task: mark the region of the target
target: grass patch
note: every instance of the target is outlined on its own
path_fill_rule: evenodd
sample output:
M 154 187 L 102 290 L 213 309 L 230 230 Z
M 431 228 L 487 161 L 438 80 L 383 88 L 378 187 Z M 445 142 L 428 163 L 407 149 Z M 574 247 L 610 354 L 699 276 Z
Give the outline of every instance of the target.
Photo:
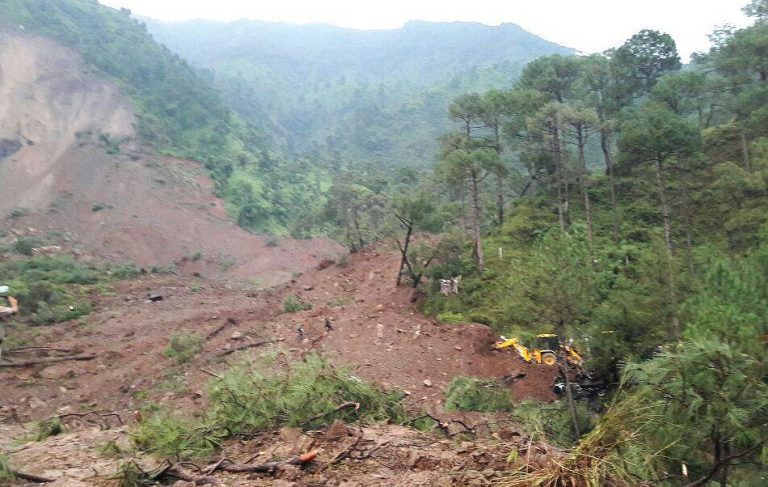
M 182 364 L 189 361 L 202 350 L 205 341 L 203 338 L 193 334 L 183 332 L 178 334 L 173 335 L 170 340 L 169 347 L 164 351 L 164 355 L 177 361 L 177 363 Z
M 21 218 L 31 213 L 31 209 L 24 207 L 15 207 L 8 216 L 7 218 L 12 219 L 16 219 Z
M 63 432 L 63 426 L 60 419 L 57 417 L 53 417 L 48 419 L 37 422 L 35 427 L 35 431 L 33 437 L 35 441 L 41 441 L 49 437 L 56 436 Z
M 0 485 L 7 485 L 11 483 L 15 478 L 11 470 L 9 465 L 7 456 L 4 454 L 0 454 Z
M 286 296 L 284 303 L 284 308 L 285 312 L 291 313 L 308 310 L 312 309 L 312 305 L 303 301 L 299 298 L 293 295 Z
M 446 324 L 457 324 L 464 323 L 467 321 L 465 316 L 461 313 L 445 312 L 446 313 L 441 313 L 436 316 L 437 320 L 441 323 Z
M 32 323 L 42 325 L 71 320 L 88 314 L 91 310 L 90 295 L 102 293 L 108 288 L 108 283 L 117 279 L 126 279 L 135 277 L 139 272 L 135 266 L 111 266 L 79 261 L 67 255 L 47 256 L 15 257 L 0 263 L 0 276 L 7 276 L 5 282 L 11 289 L 11 294 L 19 299 L 21 315 L 29 317 Z
M 502 383 L 491 380 L 484 380 L 468 377 L 460 376 L 453 379 L 446 389 L 445 409 L 451 411 L 467 411 L 482 412 L 511 411 L 513 407 L 512 397 L 508 388 Z
M 200 419 L 184 418 L 171 411 L 160 411 L 151 415 L 139 424 L 132 437 L 136 447 L 162 455 L 189 458 L 206 458 L 218 450 L 222 441 L 238 434 L 247 434 L 287 426 L 297 427 L 305 429 L 322 427 L 338 419 L 348 422 L 368 423 L 385 420 L 400 421 L 405 417 L 401 402 L 402 396 L 381 391 L 350 374 L 350 369 L 334 367 L 320 356 L 310 355 L 304 361 L 292 363 L 282 370 L 271 373 L 262 373 L 275 365 L 265 361 L 236 365 L 208 384 L 208 409 Z M 346 402 L 360 403 L 359 409 L 349 408 L 334 412 L 337 407 Z

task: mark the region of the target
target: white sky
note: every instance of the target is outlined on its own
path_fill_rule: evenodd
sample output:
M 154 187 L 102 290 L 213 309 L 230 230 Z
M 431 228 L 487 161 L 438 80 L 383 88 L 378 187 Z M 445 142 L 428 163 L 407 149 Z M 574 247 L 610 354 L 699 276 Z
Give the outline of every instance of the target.
M 708 36 L 715 27 L 725 24 L 743 26 L 750 23 L 740 10 L 750 0 L 453 0 L 135 0 L 99 0 L 104 5 L 129 8 L 134 14 L 164 20 L 208 19 L 213 20 L 235 20 L 243 18 L 301 24 L 319 22 L 360 29 L 387 29 L 400 27 L 409 20 L 448 21 L 469 21 L 495 25 L 506 22 L 516 23 L 525 29 L 548 40 L 589 53 L 617 47 L 637 31 L 646 28 L 668 32 L 676 41 L 684 62 L 692 52 L 708 50 Z

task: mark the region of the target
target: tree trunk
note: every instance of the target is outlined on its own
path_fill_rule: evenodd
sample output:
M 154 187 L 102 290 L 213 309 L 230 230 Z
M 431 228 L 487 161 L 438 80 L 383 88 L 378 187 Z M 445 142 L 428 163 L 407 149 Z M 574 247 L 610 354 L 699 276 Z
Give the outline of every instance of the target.
M 695 272 L 695 268 L 693 256 L 693 213 L 691 209 L 691 200 L 690 193 L 685 175 L 681 173 L 680 177 L 683 196 L 683 211 L 685 215 L 686 254 L 687 265 L 690 273 L 692 274 Z
M 555 123 L 553 131 L 553 146 L 557 170 L 562 190 L 560 194 L 561 198 L 560 204 L 562 208 L 562 227 L 564 229 L 570 226 L 570 217 L 569 213 L 570 201 L 570 191 L 567 171 L 563 159 L 562 143 L 560 139 L 560 134 L 558 125 Z
M 751 167 L 751 163 L 750 159 L 748 142 L 746 134 L 743 128 L 740 132 L 741 145 L 743 162 L 745 170 L 750 173 L 752 172 Z
M 474 245 L 474 252 L 475 262 L 480 273 L 483 273 L 484 262 L 481 237 L 481 215 L 479 201 L 478 175 L 472 173 L 471 180 L 472 216 L 472 221 Z
M 664 231 L 664 236 L 667 253 L 667 260 L 668 280 L 669 288 L 668 292 L 672 313 L 673 337 L 679 336 L 679 321 L 677 317 L 676 308 L 677 303 L 676 298 L 674 267 L 674 251 L 673 247 L 669 207 L 666 196 L 665 185 L 662 174 L 662 163 L 661 158 L 657 158 L 654 165 L 656 179 L 662 211 Z
M 407 260 L 407 253 L 409 246 L 411 238 L 413 227 L 413 222 L 406 219 L 396 214 L 397 217 L 406 228 L 407 230 L 405 240 L 403 247 L 401 261 L 396 281 L 396 286 L 400 286 L 401 284 L 403 270 L 406 264 Z M 399 240 L 398 245 L 399 247 Z
M 586 163 L 585 150 L 586 141 L 584 136 L 583 127 L 579 126 L 577 129 L 577 139 L 579 155 L 579 162 L 581 173 L 581 189 L 583 194 L 585 213 L 587 224 L 587 235 L 590 266 L 593 258 L 593 225 L 591 207 L 591 203 L 589 195 L 589 176 Z
M 610 145 L 610 135 L 607 129 L 601 129 L 601 147 L 606 167 L 606 171 L 608 176 L 610 192 L 613 224 L 613 237 L 614 241 L 619 241 L 619 216 L 616 192 L 616 189 Z
M 564 199 L 562 183 L 563 179 L 560 158 L 559 142 L 557 134 L 557 128 L 553 127 L 552 131 L 551 148 L 554 162 L 555 162 L 555 180 L 557 202 L 558 218 L 560 228 L 563 233 L 566 231 L 566 218 L 563 203 Z
M 497 214 L 498 224 L 500 228 L 504 223 L 504 206 L 503 183 L 503 177 L 500 171 L 499 173 L 496 174 L 497 180 Z

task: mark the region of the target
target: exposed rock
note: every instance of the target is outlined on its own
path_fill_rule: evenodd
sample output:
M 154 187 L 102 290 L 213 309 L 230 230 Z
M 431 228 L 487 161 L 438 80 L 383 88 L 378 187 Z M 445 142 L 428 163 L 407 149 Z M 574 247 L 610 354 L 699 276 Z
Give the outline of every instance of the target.
M 423 385 L 426 387 L 432 387 L 433 385 L 432 381 L 430 379 L 426 379 L 423 381 Z

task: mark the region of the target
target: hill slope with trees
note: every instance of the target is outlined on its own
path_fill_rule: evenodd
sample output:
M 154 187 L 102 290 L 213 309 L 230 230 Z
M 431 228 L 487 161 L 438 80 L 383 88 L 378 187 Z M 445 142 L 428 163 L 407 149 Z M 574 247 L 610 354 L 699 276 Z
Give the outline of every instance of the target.
M 343 163 L 357 165 L 370 162 L 390 168 L 405 166 L 427 167 L 437 151 L 435 139 L 447 127 L 443 117 L 452 96 L 464 91 L 505 86 L 518 75 L 523 65 L 539 56 L 556 53 L 569 54 L 573 51 L 537 37 L 510 23 L 495 27 L 471 23 L 434 23 L 413 20 L 397 30 L 361 31 L 321 24 L 295 25 L 241 20 L 229 23 L 202 21 L 167 23 L 146 19 L 149 30 L 157 40 L 196 65 L 211 69 L 216 83 L 233 108 L 251 122 L 268 127 L 280 135 L 283 148 L 292 154 L 307 154 L 336 164 Z

